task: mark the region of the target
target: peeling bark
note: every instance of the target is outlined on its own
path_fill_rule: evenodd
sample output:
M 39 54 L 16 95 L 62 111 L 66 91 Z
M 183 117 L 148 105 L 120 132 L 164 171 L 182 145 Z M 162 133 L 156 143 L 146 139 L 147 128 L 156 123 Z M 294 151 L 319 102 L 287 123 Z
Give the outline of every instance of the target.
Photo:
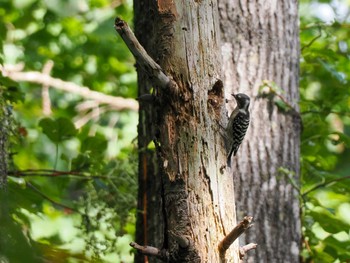
M 170 254 L 169 262 L 220 262 L 218 247 L 221 240 L 233 229 L 236 223 L 232 174 L 226 168 L 226 154 L 220 124 L 227 121 L 223 86 L 221 79 L 221 46 L 219 36 L 218 10 L 216 1 L 134 1 L 136 35 L 149 54 L 177 84 L 179 91 L 177 96 L 155 87 L 157 102 L 151 105 L 140 103 L 139 146 L 142 150 L 153 139 L 156 146 L 156 152 L 140 151 L 140 182 L 139 207 L 137 243 L 168 250 Z M 146 75 L 139 69 L 139 81 L 140 95 L 150 92 L 151 88 Z M 239 250 L 236 242 L 226 253 L 226 262 L 239 262 Z M 186 236 L 190 241 L 189 248 L 182 249 L 175 236 Z M 138 255 L 135 262 L 158 262 L 158 259 Z

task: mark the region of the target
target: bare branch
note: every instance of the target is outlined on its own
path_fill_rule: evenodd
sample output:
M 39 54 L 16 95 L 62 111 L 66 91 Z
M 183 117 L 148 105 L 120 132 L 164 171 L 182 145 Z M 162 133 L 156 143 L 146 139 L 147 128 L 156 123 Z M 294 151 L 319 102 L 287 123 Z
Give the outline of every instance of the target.
M 310 189 L 304 192 L 302 195 L 303 198 L 311 192 L 312 192 L 320 188 L 325 187 L 331 184 L 341 181 L 345 180 L 350 179 L 350 178 L 349 174 L 348 176 L 344 176 L 334 179 L 329 180 L 322 183 L 316 185 Z
M 164 249 L 162 249 L 162 250 L 155 247 L 149 246 L 142 246 L 138 244 L 135 242 L 131 242 L 129 245 L 135 249 L 139 252 L 145 255 L 152 256 L 156 257 L 164 261 L 166 261 L 167 258 L 169 258 L 168 252 Z
M 321 27 L 318 27 L 319 34 L 315 37 L 307 44 L 301 48 L 301 52 L 305 50 L 304 49 L 309 47 L 318 39 L 322 36 L 322 32 Z
M 76 108 L 79 112 L 78 116 L 74 118 L 74 124 L 77 129 L 81 128 L 83 126 L 88 122 L 91 120 L 93 120 L 97 121 L 100 115 L 101 115 L 109 110 L 109 107 L 98 107 L 94 101 L 86 101 L 83 103 L 78 105 Z M 85 106 L 89 107 L 89 103 L 91 107 L 91 111 L 84 109 Z
M 112 176 L 94 175 L 89 174 L 91 173 L 87 173 L 76 171 L 65 171 L 46 169 L 29 169 L 25 170 L 9 171 L 8 174 L 9 176 L 18 177 L 18 178 L 23 177 L 36 177 L 34 176 L 43 177 L 68 177 L 73 179 L 86 180 L 102 179 L 103 180 L 109 180 L 111 181 L 119 179 L 117 178 Z
M 138 103 L 135 99 L 118 97 L 108 95 L 95 91 L 91 90 L 87 87 L 81 86 L 71 82 L 64 81 L 60 79 L 49 76 L 40 72 L 33 71 L 25 72 L 13 70 L 6 65 L 6 67 L 0 67 L 0 69 L 3 75 L 6 76 L 15 81 L 23 81 L 27 82 L 36 83 L 47 86 L 79 95 L 86 99 L 90 99 L 101 104 L 107 104 L 112 108 L 116 110 L 130 110 L 137 111 L 139 107 Z
M 42 103 L 43 113 L 46 117 L 47 116 L 51 115 L 52 111 L 51 110 L 51 102 L 49 94 L 49 86 L 47 85 L 43 85 L 42 92 Z M 52 60 L 50 60 L 46 62 L 43 68 L 43 74 L 49 76 L 54 64 Z
M 179 244 L 180 248 L 185 249 L 189 247 L 190 245 L 190 241 L 186 236 L 182 235 L 177 235 L 171 231 L 169 231 L 169 234 L 175 239 L 178 244 Z
M 256 248 L 257 246 L 258 245 L 254 243 L 250 243 L 246 245 L 239 248 L 239 256 L 241 260 L 242 260 L 247 252 L 251 250 Z
M 148 255 L 155 256 L 159 256 L 160 254 L 160 249 L 159 249 L 155 247 L 149 246 L 141 246 L 136 243 L 137 242 L 132 242 L 131 241 L 130 246 L 136 249 L 143 254 Z
M 335 114 L 343 116 L 350 116 L 350 112 L 345 112 L 344 110 L 344 112 L 328 110 L 307 110 L 309 111 L 304 111 L 300 113 L 301 115 L 310 114 L 323 114 L 327 115 L 332 113 Z
M 150 57 L 146 51 L 139 42 L 130 28 L 126 22 L 121 19 L 117 17 L 115 20 L 115 28 L 131 52 L 134 56 L 137 62 L 140 66 L 147 74 L 151 80 L 152 84 L 164 89 L 170 88 L 173 90 L 177 90 L 177 86 L 175 82 L 170 79 L 163 71 L 161 67 Z
M 83 215 L 81 212 L 76 209 L 60 203 L 54 200 L 45 194 L 43 193 L 33 185 L 31 183 L 27 182 L 26 183 L 27 187 L 29 187 L 31 189 L 46 200 L 53 204 L 54 205 L 62 208 L 67 212 L 74 212 Z
M 252 224 L 250 224 L 252 221 L 253 217 L 249 216 L 245 216 L 243 220 L 226 236 L 224 238 L 220 243 L 219 246 L 219 250 L 221 255 L 224 255 L 226 251 L 231 245 L 241 234 L 252 226 Z

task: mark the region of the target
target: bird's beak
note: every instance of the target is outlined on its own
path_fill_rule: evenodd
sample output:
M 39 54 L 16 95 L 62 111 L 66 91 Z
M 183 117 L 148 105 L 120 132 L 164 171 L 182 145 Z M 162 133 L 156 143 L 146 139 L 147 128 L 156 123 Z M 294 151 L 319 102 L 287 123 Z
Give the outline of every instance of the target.
M 235 94 L 230 94 L 235 98 L 236 100 L 236 95 Z

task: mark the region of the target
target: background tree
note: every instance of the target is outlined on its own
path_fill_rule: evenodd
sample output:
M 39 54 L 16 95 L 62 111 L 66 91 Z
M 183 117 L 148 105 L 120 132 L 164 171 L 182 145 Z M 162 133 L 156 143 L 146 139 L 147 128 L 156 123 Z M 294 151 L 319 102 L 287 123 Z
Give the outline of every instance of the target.
M 299 262 L 301 232 L 298 193 L 296 188 L 299 184 L 300 156 L 299 146 L 300 134 L 300 119 L 298 105 L 299 54 L 298 15 L 297 1 L 288 0 L 265 3 L 263 9 L 257 0 L 253 3 L 233 1 L 219 1 L 220 27 L 223 38 L 222 46 L 224 62 L 225 82 L 235 92 L 244 92 L 252 97 L 251 115 L 252 121 L 245 140 L 234 162 L 234 171 L 237 213 L 239 218 L 246 213 L 255 217 L 254 231 L 250 231 L 245 237 L 245 242 L 257 242 L 259 246 L 255 253 L 248 254 L 250 260 L 256 262 Z

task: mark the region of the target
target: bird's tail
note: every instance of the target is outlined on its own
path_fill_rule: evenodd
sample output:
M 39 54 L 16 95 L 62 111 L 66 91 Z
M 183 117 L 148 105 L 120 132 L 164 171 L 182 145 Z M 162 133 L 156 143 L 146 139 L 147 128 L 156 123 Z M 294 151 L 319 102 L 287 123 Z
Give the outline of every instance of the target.
M 231 152 L 228 156 L 227 161 L 227 166 L 231 168 L 231 161 L 232 157 L 231 159 L 232 155 L 232 154 Z

